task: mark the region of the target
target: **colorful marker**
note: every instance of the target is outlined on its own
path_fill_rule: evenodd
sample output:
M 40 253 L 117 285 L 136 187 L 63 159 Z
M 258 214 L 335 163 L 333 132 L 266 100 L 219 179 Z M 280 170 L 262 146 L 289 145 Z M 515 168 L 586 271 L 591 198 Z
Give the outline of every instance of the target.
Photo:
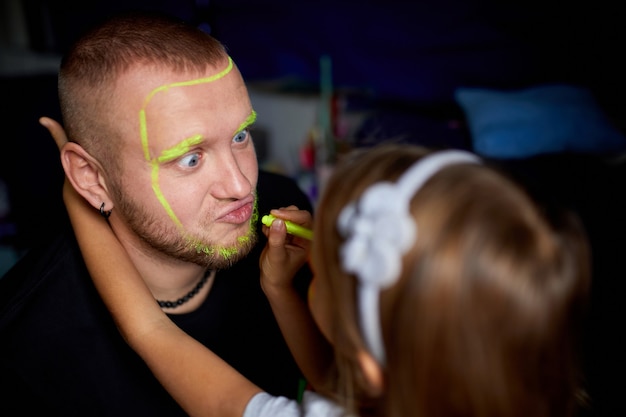
M 312 230 L 311 230 L 287 220 L 283 220 L 286 227 L 287 233 L 310 240 L 314 239 L 313 238 L 313 234 Z M 264 225 L 270 227 L 276 217 L 270 214 L 268 215 L 264 215 L 261 220 Z

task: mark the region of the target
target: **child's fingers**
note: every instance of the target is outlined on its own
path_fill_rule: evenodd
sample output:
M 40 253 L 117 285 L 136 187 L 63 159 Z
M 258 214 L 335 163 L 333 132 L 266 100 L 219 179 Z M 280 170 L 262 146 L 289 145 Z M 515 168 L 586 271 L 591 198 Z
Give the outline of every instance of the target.
M 289 207 L 277 209 L 273 209 L 269 212 L 276 217 L 286 220 L 288 220 L 296 224 L 308 227 L 312 224 L 312 219 L 311 215 L 308 211 L 299 209 L 295 206 L 289 206 Z
M 46 128 L 54 139 L 57 146 L 60 150 L 68 141 L 66 134 L 62 126 L 58 122 L 53 119 L 44 116 L 39 119 L 40 124 Z
M 284 246 L 286 241 L 287 235 L 286 227 L 284 223 L 281 219 L 275 219 L 271 225 L 268 229 L 268 244 L 272 252 L 281 251 L 279 252 L 284 252 Z

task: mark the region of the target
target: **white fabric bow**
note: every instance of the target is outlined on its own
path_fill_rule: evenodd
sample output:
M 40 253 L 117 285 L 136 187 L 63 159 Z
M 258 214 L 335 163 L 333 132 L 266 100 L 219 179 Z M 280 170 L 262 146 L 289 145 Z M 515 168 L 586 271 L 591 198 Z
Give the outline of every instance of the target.
M 385 364 L 385 354 L 382 340 L 378 305 L 380 291 L 393 285 L 401 275 L 402 258 L 414 244 L 417 237 L 418 230 L 410 211 L 410 201 L 424 183 L 445 166 L 461 163 L 480 163 L 479 158 L 468 152 L 457 150 L 447 150 L 433 153 L 419 160 L 406 171 L 396 183 L 388 182 L 378 182 L 367 188 L 358 200 L 349 204 L 341 211 L 337 221 L 338 231 L 346 239 L 340 250 L 342 266 L 345 271 L 355 275 L 358 280 L 358 304 L 363 335 L 371 353 L 381 364 Z

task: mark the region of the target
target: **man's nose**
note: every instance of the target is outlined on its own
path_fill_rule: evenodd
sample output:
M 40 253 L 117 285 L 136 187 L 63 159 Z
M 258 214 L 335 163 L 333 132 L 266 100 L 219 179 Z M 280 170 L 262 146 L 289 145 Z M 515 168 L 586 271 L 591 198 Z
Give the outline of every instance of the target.
M 252 186 L 249 179 L 244 173 L 242 164 L 248 163 L 247 158 L 238 158 L 231 154 L 227 157 L 223 158 L 218 168 L 215 173 L 216 177 L 213 193 L 215 197 L 222 199 L 240 199 L 246 197 L 252 193 Z

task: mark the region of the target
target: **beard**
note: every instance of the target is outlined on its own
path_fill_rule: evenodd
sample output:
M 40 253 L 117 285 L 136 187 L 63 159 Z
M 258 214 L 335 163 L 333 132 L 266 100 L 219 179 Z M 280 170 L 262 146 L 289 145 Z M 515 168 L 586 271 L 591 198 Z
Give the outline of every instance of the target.
M 256 223 L 258 216 L 257 202 L 255 198 L 253 214 L 246 234 L 238 237 L 235 242 L 214 242 L 207 234 L 187 232 L 178 228 L 170 218 L 158 217 L 128 195 L 123 193 L 124 188 L 121 184 L 117 184 L 113 187 L 116 201 L 115 206 L 120 216 L 135 235 L 139 237 L 143 243 L 157 253 L 167 258 L 173 258 L 180 261 L 192 263 L 211 269 L 223 269 L 228 268 L 242 259 L 248 254 L 257 242 Z M 204 222 L 200 225 L 202 230 L 210 230 L 211 222 Z

